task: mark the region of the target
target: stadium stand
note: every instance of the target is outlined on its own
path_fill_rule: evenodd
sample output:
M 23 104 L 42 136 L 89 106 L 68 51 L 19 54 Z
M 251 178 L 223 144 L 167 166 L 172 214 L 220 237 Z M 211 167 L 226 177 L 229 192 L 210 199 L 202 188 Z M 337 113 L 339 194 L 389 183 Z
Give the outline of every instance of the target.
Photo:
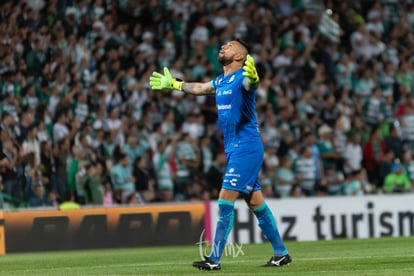
M 55 1 L 3 0 L 0 5 L 0 87 L 1 141 L 0 164 L 2 203 L 16 207 L 41 206 L 56 206 L 69 190 L 80 204 L 143 204 L 151 201 L 171 201 L 206 200 L 216 198 L 224 165 L 222 140 L 216 121 L 214 97 L 195 97 L 175 91 L 171 94 L 152 91 L 147 83 L 150 73 L 165 66 L 169 67 L 173 76 L 188 81 L 210 80 L 221 71 L 216 56 L 222 43 L 233 37 L 241 38 L 250 44 L 261 80 L 257 93 L 257 103 L 259 126 L 266 151 L 261 177 L 266 197 L 307 196 L 363 195 L 368 193 L 411 192 L 414 182 L 414 66 L 414 4 L 410 1 L 386 0 L 354 1 L 268 0 L 214 0 L 208 1 L 190 0 L 75 0 Z M 395 173 L 396 168 L 403 168 L 411 184 L 408 189 L 382 189 L 387 175 Z M 126 177 L 129 185 L 128 193 L 113 184 Z

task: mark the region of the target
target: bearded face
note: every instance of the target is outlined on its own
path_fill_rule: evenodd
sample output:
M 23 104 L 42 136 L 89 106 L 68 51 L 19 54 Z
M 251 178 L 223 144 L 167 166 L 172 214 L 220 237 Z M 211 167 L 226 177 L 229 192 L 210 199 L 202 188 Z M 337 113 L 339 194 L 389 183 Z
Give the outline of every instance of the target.
M 233 60 L 235 52 L 235 48 L 236 48 L 232 41 L 227 43 L 223 45 L 222 44 L 220 51 L 218 55 L 218 61 L 219 61 L 221 65 L 225 66 L 233 62 Z
M 234 41 L 231 41 L 221 46 L 219 54 L 217 59 L 223 67 L 230 64 L 235 61 L 240 61 L 247 53 L 243 48 L 242 50 L 238 42 Z
M 229 64 L 233 61 L 233 59 L 225 56 L 226 55 L 220 55 L 219 53 L 218 58 L 218 60 L 221 65 L 224 66 L 228 65 Z

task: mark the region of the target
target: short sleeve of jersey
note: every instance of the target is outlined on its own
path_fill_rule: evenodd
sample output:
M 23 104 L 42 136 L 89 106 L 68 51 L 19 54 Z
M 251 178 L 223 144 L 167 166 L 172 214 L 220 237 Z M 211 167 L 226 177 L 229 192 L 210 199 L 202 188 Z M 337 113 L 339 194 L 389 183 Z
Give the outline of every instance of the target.
M 215 83 L 215 79 L 214 79 L 210 81 L 212 88 L 216 89 Z

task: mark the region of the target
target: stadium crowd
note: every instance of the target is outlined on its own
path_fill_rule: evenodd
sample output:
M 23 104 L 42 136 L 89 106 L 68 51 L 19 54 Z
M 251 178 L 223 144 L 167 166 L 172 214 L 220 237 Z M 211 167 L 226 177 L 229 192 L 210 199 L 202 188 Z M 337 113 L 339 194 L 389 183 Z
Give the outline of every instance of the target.
M 196 97 L 176 91 L 169 93 L 151 91 L 148 84 L 149 74 L 165 66 L 169 67 L 174 77 L 192 81 L 211 80 L 222 69 L 216 58 L 221 44 L 233 37 L 241 38 L 249 44 L 261 79 L 257 94 L 258 121 L 265 150 L 264 162 L 260 177 L 265 195 L 269 197 L 296 197 L 330 195 L 362 195 L 370 193 L 412 192 L 414 181 L 414 34 L 414 1 L 383 0 L 373 1 L 325 1 L 325 8 L 333 10 L 332 19 L 340 25 L 339 39 L 335 40 L 321 32 L 318 21 L 324 9 L 316 1 L 286 0 L 190 0 L 64 0 L 5 0 L 0 3 L 0 86 L 1 140 L 0 169 L 2 194 L 5 201 L 23 207 L 56 206 L 71 194 L 80 205 L 140 204 L 155 201 L 207 200 L 217 198 L 226 162 L 216 116 L 214 97 Z

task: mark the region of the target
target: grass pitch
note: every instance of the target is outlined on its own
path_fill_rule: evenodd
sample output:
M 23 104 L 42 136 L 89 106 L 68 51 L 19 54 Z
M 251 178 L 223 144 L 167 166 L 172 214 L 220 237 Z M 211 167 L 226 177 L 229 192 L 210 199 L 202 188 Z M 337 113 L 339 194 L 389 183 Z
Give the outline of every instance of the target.
M 79 251 L 14 254 L 9 254 L 0 257 L 0 275 L 40 275 L 44 276 L 77 275 L 192 275 L 205 275 L 209 273 L 227 275 L 337 275 L 355 276 L 360 275 L 386 276 L 393 275 L 414 275 L 414 236 L 405 238 L 391 238 L 352 240 L 344 240 L 309 242 L 287 242 L 286 244 L 293 258 L 293 263 L 285 267 L 259 267 L 271 257 L 272 251 L 269 243 L 259 244 L 245 244 L 227 251 L 222 260 L 222 271 L 199 271 L 191 266 L 191 262 L 200 259 L 199 247 L 197 245 L 176 247 L 162 247 Z

